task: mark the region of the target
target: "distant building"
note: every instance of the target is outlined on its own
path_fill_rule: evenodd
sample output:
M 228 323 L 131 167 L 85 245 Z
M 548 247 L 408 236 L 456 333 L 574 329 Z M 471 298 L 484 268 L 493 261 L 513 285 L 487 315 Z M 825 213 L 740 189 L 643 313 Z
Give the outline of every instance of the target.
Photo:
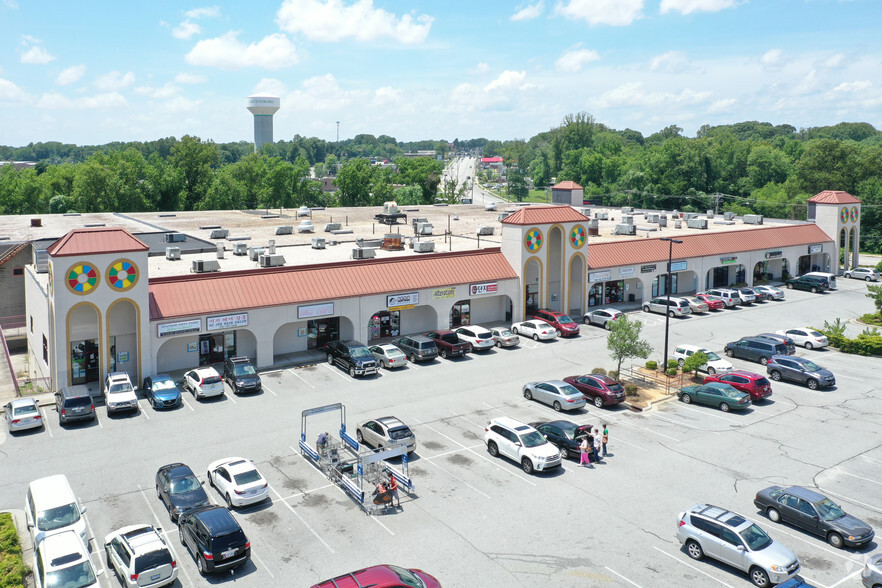
M 13 165 L 17 169 L 22 169 L 35 167 L 37 164 L 37 162 L 27 161 L 0 161 L 0 165 Z
M 584 190 L 582 186 L 572 181 L 560 181 L 552 187 L 552 204 L 566 204 L 574 206 L 583 206 Z

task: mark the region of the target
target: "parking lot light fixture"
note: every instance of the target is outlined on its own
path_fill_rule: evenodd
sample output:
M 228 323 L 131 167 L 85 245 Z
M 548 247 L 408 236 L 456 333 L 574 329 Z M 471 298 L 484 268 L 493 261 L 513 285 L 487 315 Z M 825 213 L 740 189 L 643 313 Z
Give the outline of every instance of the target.
M 665 279 L 666 301 L 665 337 L 663 363 L 663 370 L 667 371 L 668 360 L 669 340 L 670 304 L 670 292 L 672 280 L 672 274 L 671 270 L 672 260 L 672 249 L 674 243 L 681 244 L 684 242 L 673 238 L 666 238 L 662 237 L 660 241 L 667 241 L 669 244 L 669 257 L 667 267 L 667 271 Z

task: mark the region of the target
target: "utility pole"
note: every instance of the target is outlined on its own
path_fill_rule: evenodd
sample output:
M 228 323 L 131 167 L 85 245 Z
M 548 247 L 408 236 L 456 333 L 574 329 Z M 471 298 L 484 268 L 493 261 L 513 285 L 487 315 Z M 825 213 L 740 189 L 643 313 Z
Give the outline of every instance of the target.
M 339 143 L 339 129 L 340 121 L 336 121 L 336 142 Z

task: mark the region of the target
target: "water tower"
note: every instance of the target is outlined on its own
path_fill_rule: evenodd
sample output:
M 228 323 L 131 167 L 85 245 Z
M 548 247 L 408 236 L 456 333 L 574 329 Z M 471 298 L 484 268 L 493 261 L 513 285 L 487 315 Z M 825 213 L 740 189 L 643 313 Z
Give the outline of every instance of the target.
M 247 109 L 253 114 L 254 120 L 254 139 L 255 151 L 259 151 L 264 144 L 273 142 L 273 115 L 280 109 L 280 98 L 276 96 L 258 94 L 247 97 Z

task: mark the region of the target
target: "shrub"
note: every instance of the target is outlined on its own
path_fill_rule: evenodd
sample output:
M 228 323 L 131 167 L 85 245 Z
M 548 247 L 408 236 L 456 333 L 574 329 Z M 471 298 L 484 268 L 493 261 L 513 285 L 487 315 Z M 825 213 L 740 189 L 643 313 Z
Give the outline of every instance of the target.
M 624 386 L 626 395 L 631 397 L 636 396 L 637 396 L 638 387 L 634 384 L 629 383 Z
M 675 369 L 679 368 L 679 364 L 677 360 L 673 359 L 668 359 L 667 363 L 667 367 L 668 369 L 673 368 Z
M 846 328 L 846 324 L 842 322 L 841 318 L 836 318 L 833 323 L 829 323 L 828 321 L 824 321 L 824 325 L 823 329 L 819 329 L 826 335 L 829 337 L 844 336 Z
M 682 367 L 683 373 L 688 373 L 697 372 L 700 367 L 706 364 L 708 360 L 707 356 L 704 352 L 698 351 L 686 359 Z
M 658 368 L 658 363 L 659 362 L 650 360 L 646 362 L 645 367 L 650 370 L 657 370 Z
M 862 315 L 859 320 L 864 323 L 872 325 L 882 326 L 882 314 L 873 313 Z
M 675 367 L 671 367 L 673 368 L 668 368 L 666 371 L 666 375 L 669 376 L 676 376 L 678 371 L 679 370 Z
M 615 380 L 619 380 L 619 374 L 620 373 L 615 370 L 610 370 L 607 375 Z
M 11 513 L 1 513 L 0 518 L 0 587 L 26 586 L 24 577 L 29 573 L 29 568 L 23 562 L 17 534 Z
M 601 367 L 596 367 L 592 369 L 591 373 L 594 374 L 606 375 L 607 373 L 606 369 L 605 369 Z

